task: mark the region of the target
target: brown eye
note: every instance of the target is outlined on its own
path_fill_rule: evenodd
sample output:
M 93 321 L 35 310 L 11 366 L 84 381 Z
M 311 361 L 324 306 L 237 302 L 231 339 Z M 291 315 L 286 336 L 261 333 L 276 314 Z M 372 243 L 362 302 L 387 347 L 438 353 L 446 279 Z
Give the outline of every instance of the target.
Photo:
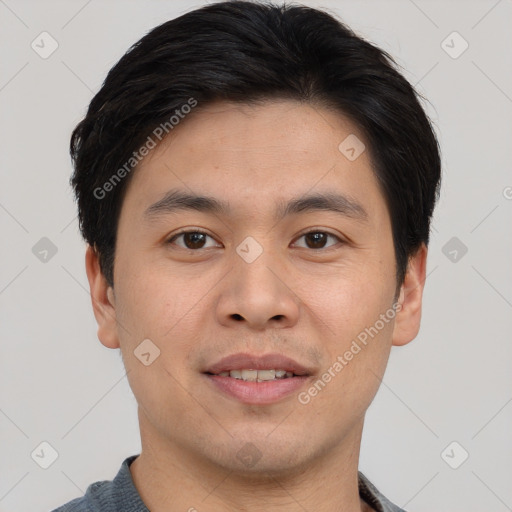
M 177 245 L 185 249 L 193 250 L 204 249 L 207 238 L 213 238 L 206 233 L 202 231 L 194 230 L 189 231 L 183 231 L 172 236 L 167 242 L 167 244 L 173 244 L 177 239 L 182 238 L 183 242 L 182 243 Z
M 340 238 L 332 234 L 327 232 L 317 231 L 311 231 L 304 234 L 299 238 L 304 238 L 306 241 L 306 248 L 313 249 L 321 249 L 326 248 L 326 244 L 329 237 L 338 241 L 339 242 L 343 242 Z

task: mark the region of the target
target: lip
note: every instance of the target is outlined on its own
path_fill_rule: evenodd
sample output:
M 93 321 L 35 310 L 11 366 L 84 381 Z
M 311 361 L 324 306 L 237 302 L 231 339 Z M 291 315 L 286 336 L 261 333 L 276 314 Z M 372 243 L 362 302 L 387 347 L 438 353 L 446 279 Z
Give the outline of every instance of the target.
M 315 369 L 299 363 L 289 357 L 276 353 L 258 355 L 247 353 L 236 353 L 223 358 L 204 369 L 203 374 L 214 387 L 214 389 L 242 403 L 250 405 L 262 405 L 275 403 L 299 391 L 313 376 Z M 294 377 L 261 382 L 254 382 L 218 375 L 221 372 L 243 369 L 263 370 L 268 369 L 283 370 L 294 373 Z
M 219 391 L 225 395 L 247 405 L 263 405 L 275 403 L 298 392 L 306 383 L 310 381 L 311 376 L 297 376 L 278 380 L 262 382 L 253 382 L 240 380 L 235 378 L 217 375 L 205 374 L 203 375 L 213 386 L 216 391 Z
M 225 371 L 246 369 L 261 370 L 269 369 L 284 370 L 299 376 L 309 376 L 313 373 L 313 369 L 309 368 L 286 356 L 276 353 L 272 353 L 261 355 L 257 355 L 246 353 L 236 353 L 223 358 L 206 368 L 202 373 L 218 374 Z

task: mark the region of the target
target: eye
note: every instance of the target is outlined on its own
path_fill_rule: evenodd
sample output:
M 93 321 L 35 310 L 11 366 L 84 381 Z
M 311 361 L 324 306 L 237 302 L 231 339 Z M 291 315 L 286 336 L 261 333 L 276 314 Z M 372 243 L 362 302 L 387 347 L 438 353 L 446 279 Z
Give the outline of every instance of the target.
M 198 229 L 192 230 L 183 230 L 173 235 L 166 243 L 169 244 L 174 244 L 180 237 L 184 243 L 176 245 L 184 249 L 195 250 L 210 248 L 205 244 L 208 237 L 214 240 L 208 233 Z M 311 230 L 311 231 L 304 233 L 297 239 L 304 238 L 306 241 L 306 246 L 304 248 L 317 250 L 331 247 L 333 244 L 326 246 L 327 240 L 330 238 L 343 244 L 343 241 L 337 236 L 328 232 L 317 230 Z M 215 245 L 209 247 L 215 247 Z
M 326 232 L 317 230 L 313 230 L 303 234 L 298 238 L 305 238 L 309 246 L 304 247 L 311 249 L 322 249 L 326 247 L 325 245 L 329 237 L 334 239 L 343 244 L 343 241 L 339 237 L 333 234 Z M 334 243 L 330 245 L 335 245 Z
M 181 231 L 173 235 L 169 240 L 167 240 L 166 244 L 173 244 L 177 239 L 182 238 L 183 240 L 183 245 L 178 244 L 179 247 L 190 250 L 194 250 L 207 248 L 209 247 L 205 247 L 205 242 L 207 238 L 211 238 L 213 241 L 213 238 L 205 232 L 197 229 L 193 229 L 195 230 Z

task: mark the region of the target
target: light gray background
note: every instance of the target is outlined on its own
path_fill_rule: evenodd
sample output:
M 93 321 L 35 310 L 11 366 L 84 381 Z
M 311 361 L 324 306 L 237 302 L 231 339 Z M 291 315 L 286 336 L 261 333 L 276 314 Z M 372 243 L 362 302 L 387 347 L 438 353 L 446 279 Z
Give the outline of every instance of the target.
M 393 350 L 384 382 L 367 416 L 359 468 L 394 502 L 415 512 L 502 512 L 512 509 L 512 375 L 511 368 L 512 286 L 512 196 L 511 149 L 512 135 L 511 0 L 449 1 L 408 0 L 374 1 L 305 1 L 304 4 L 329 8 L 362 35 L 389 51 L 405 69 L 404 74 L 430 101 L 426 108 L 436 126 L 442 147 L 444 171 L 441 197 L 433 223 L 421 333 L 413 343 Z M 1 67 L 0 72 L 0 140 L 2 259 L 0 267 L 1 392 L 0 409 L 0 512 L 46 511 L 82 494 L 93 481 L 113 478 L 125 456 L 140 452 L 135 400 L 129 388 L 118 352 L 105 348 L 98 342 L 84 267 L 84 244 L 79 236 L 75 207 L 68 181 L 71 169 L 68 151 L 69 135 L 110 68 L 128 47 L 154 26 L 202 4 L 190 1 L 30 1 L 0 0 Z M 42 59 L 30 46 L 43 30 L 49 32 L 60 46 L 48 59 Z M 58 452 L 58 459 L 47 469 L 40 468 L 30 455 L 45 440 Z M 456 30 L 470 46 L 458 59 L 447 54 L 441 43 Z M 57 254 L 42 263 L 31 250 L 43 236 L 57 246 Z M 467 248 L 466 254 L 448 244 L 456 236 Z M 452 53 L 461 50 L 461 39 L 447 39 Z M 460 460 L 465 449 L 470 456 L 457 470 L 450 467 Z M 443 458 L 440 454 L 453 440 L 460 443 Z M 208 501 L 199 502 L 202 511 L 208 510 Z

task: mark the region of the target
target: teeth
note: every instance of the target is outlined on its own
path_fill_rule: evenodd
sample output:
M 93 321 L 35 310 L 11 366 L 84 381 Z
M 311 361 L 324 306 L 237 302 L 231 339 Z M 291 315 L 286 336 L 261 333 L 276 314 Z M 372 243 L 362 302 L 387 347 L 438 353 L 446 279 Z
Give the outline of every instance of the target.
M 276 371 L 274 370 L 260 370 L 258 371 L 257 372 L 257 379 L 258 381 L 267 380 L 274 380 L 275 378 Z
M 263 370 L 244 369 L 240 370 L 223 371 L 218 374 L 219 376 L 230 377 L 251 382 L 260 382 L 293 377 L 293 372 L 282 370 L 269 369 Z
M 247 370 L 243 369 L 245 370 L 241 370 L 241 379 L 247 381 L 256 381 L 258 377 L 258 370 Z

